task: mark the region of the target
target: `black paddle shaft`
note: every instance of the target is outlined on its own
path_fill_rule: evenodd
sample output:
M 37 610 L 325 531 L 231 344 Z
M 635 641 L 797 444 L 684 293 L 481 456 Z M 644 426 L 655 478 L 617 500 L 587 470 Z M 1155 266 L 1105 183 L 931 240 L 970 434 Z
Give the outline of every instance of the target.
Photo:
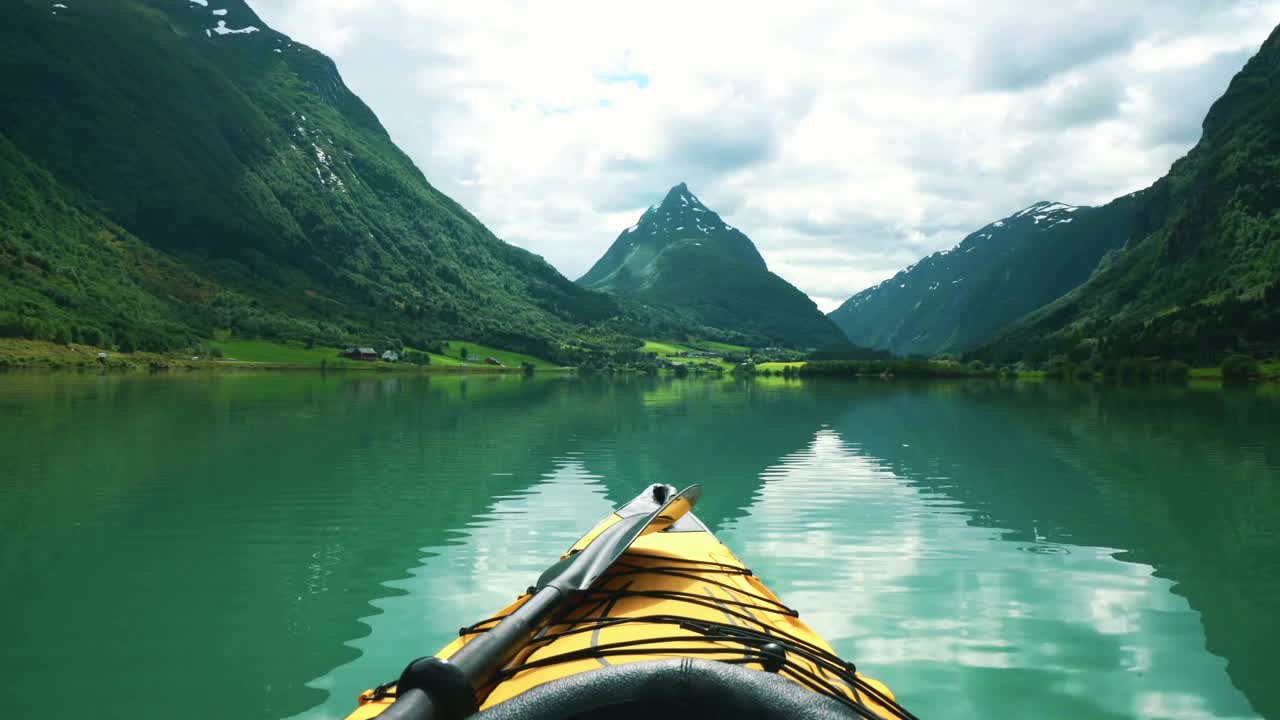
M 548 586 L 538 591 L 516 610 L 490 629 L 476 636 L 446 660 L 433 657 L 420 658 L 407 666 L 397 683 L 397 701 L 379 716 L 384 720 L 458 720 L 478 711 L 478 691 L 487 686 L 495 673 L 509 662 L 537 633 L 563 604 L 564 594 L 557 588 Z

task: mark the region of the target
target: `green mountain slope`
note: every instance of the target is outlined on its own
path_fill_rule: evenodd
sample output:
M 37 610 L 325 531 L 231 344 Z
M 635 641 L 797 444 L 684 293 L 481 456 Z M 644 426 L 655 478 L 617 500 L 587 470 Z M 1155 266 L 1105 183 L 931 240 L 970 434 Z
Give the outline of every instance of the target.
M 635 225 L 622 232 L 602 258 L 577 282 L 585 287 L 615 293 L 624 299 L 624 307 L 639 303 L 652 315 L 667 318 L 668 325 L 694 324 L 698 333 L 743 344 L 825 348 L 848 345 L 840 332 L 805 294 L 770 271 L 750 239 L 700 202 L 683 182 L 671 189 L 662 202 L 649 208 Z
M 906 355 L 964 351 L 989 339 L 1009 323 L 1059 297 L 1087 279 L 1105 253 L 1122 245 L 1133 232 L 1138 195 L 1122 197 L 1102 207 L 1078 207 L 1042 201 L 973 232 L 951 250 L 934 253 L 876 286 L 857 293 L 829 315 L 853 343 Z
M 200 330 L 210 330 L 213 323 L 208 308 L 221 291 L 218 286 L 190 272 L 161 253 L 152 250 L 83 202 L 18 151 L 4 136 L 0 134 L 0 286 L 0 335 L 104 345 L 118 342 L 124 347 L 148 350 L 163 349 L 167 337 L 194 341 Z
M 1280 82 L 1280 30 L 1276 29 L 1205 116 L 1201 141 L 1143 195 L 1137 212 L 1144 230 L 1121 251 L 1106 259 L 1087 282 L 1047 307 L 1038 310 L 980 352 L 992 358 L 1042 357 L 1062 352 L 1078 359 L 1093 356 L 1159 355 L 1197 361 L 1215 360 L 1231 350 L 1271 355 L 1280 351 Z
M 533 350 L 573 326 L 617 313 L 613 300 L 574 285 L 538 257 L 500 241 L 462 207 L 434 189 L 390 139 L 372 112 L 348 90 L 330 59 L 266 27 L 242 0 L 222 0 L 214 6 L 186 0 L 120 0 L 58 8 L 45 1 L 20 0 L 8 7 L 0 36 L 0 131 L 24 157 L 84 205 L 173 260 L 171 265 L 215 282 L 216 292 L 177 300 L 166 292 L 154 292 L 156 324 L 175 323 L 198 335 L 214 324 L 251 334 L 292 337 L 317 333 L 392 334 L 408 339 L 462 336 Z M 105 283 L 87 250 L 68 263 L 77 273 Z M 90 306 L 74 311 L 84 325 L 109 322 Z M 1 311 L 14 312 L 18 290 L 0 288 Z M 173 331 L 164 342 L 181 346 L 183 332 Z

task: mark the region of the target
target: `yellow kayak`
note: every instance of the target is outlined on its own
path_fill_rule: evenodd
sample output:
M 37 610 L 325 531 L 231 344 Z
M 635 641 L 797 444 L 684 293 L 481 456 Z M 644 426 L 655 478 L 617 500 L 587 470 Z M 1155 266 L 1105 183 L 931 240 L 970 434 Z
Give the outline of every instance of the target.
M 859 674 L 737 559 L 690 510 L 700 490 L 696 485 L 680 494 L 668 485 L 654 485 L 601 521 L 511 605 L 461 631 L 460 636 L 433 656 L 413 661 L 399 679 L 364 692 L 347 720 L 463 720 L 544 720 L 609 716 L 614 719 L 671 714 L 675 717 L 792 718 L 913 718 L 882 683 Z

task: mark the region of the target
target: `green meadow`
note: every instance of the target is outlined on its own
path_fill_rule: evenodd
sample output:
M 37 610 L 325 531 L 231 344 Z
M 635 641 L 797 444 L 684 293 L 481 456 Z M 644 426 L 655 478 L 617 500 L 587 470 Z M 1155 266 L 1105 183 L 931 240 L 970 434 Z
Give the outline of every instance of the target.
M 481 358 L 493 357 L 507 367 L 520 368 L 524 362 L 532 363 L 537 370 L 559 369 L 558 365 L 544 359 L 521 353 L 503 350 L 498 348 L 462 340 L 449 340 L 442 343 L 445 353 L 444 361 L 456 364 L 460 361 L 460 352 L 465 348 L 469 356 L 475 356 Z M 435 363 L 440 356 L 433 353 L 431 362 Z M 469 367 L 476 363 L 467 363 Z
M 316 346 L 308 348 L 302 343 L 279 342 L 264 340 L 253 340 L 233 338 L 227 338 L 211 343 L 209 350 L 216 348 L 221 351 L 222 360 L 255 363 L 313 364 L 342 365 L 359 362 L 340 357 L 340 348 Z

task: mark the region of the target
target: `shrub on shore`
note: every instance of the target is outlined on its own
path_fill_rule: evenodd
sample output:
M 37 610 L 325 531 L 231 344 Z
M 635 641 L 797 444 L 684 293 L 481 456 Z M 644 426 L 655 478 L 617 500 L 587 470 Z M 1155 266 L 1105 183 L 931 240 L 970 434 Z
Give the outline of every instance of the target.
M 1251 356 L 1239 354 L 1233 354 L 1225 359 L 1221 366 L 1223 380 L 1230 382 L 1246 382 L 1259 376 L 1260 370 L 1258 361 Z

